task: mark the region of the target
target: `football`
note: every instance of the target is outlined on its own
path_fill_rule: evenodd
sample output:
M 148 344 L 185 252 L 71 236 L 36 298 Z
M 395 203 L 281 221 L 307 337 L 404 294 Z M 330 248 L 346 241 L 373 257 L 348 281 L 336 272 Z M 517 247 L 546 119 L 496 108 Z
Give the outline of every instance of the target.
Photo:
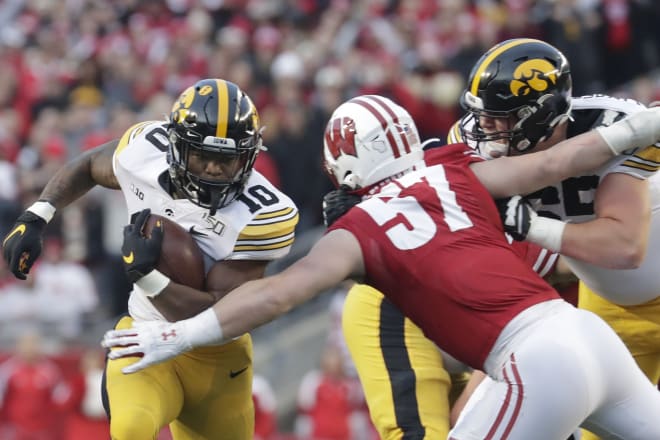
M 163 226 L 163 239 L 161 253 L 156 268 L 175 282 L 199 290 L 203 289 L 205 281 L 204 261 L 202 252 L 189 232 L 178 224 L 160 215 L 150 214 L 142 232 L 145 236 L 149 237 L 154 226 L 160 221 Z

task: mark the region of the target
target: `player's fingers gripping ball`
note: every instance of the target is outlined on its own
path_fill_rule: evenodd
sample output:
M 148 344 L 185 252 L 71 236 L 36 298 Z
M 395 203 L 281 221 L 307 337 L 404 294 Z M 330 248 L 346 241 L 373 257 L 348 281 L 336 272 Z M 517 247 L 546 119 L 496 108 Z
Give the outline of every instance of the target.
M 122 259 L 124 264 L 124 268 L 128 278 L 133 284 L 148 274 L 154 269 L 160 255 L 163 238 L 163 225 L 158 221 L 148 237 L 143 234 L 144 228 L 150 214 L 150 209 L 145 209 L 136 215 L 133 222 L 125 227 L 123 232 L 124 238 L 122 246 Z
M 19 216 L 17 220 L 3 240 L 3 251 L 4 257 L 7 262 L 9 269 L 17 278 L 25 280 L 32 266 L 41 253 L 42 249 L 42 235 L 47 223 L 43 218 L 29 211 L 27 211 Z

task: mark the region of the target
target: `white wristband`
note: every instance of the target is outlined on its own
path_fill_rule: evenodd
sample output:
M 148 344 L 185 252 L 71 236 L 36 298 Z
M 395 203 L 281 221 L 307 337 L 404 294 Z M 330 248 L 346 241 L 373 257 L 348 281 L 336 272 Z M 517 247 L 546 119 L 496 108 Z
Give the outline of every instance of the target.
M 180 322 L 184 329 L 188 341 L 193 347 L 216 344 L 224 342 L 223 333 L 221 325 L 214 310 L 211 307 L 193 317 Z
M 167 286 L 171 280 L 165 275 L 158 270 L 154 269 L 146 275 L 135 282 L 135 284 L 145 291 L 147 297 L 153 298 L 159 295 Z
M 56 209 L 53 205 L 46 201 L 37 201 L 27 208 L 27 211 L 31 212 L 36 215 L 43 219 L 47 224 L 51 221 L 56 211 Z
M 634 148 L 643 148 L 660 141 L 660 107 L 655 107 L 650 109 L 646 109 L 633 114 L 607 127 L 597 127 L 596 129 L 614 154 L 617 155 L 627 150 Z
M 560 252 L 563 233 L 566 223 L 562 221 L 541 216 L 537 216 L 532 219 L 529 231 L 525 240 L 535 243 L 544 248 L 554 252 Z

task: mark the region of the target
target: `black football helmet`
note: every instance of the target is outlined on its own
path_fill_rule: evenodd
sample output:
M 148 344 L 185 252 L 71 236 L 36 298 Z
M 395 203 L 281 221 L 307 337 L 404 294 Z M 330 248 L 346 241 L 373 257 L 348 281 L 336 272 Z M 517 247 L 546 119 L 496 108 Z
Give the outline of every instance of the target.
M 234 83 L 219 79 L 203 79 L 184 91 L 175 102 L 170 113 L 168 134 L 170 142 L 168 156 L 170 177 L 177 190 L 192 202 L 202 207 L 209 208 L 210 216 L 240 195 L 251 172 L 258 153 L 262 147 L 261 129 L 258 113 L 251 99 Z M 218 178 L 211 178 L 190 166 L 196 163 L 205 163 L 211 160 L 222 163 L 224 174 Z
M 478 144 L 486 142 L 506 141 L 509 151 L 524 152 L 550 136 L 557 125 L 568 118 L 571 107 L 571 93 L 572 83 L 568 61 L 562 53 L 550 44 L 535 39 L 519 38 L 501 42 L 487 51 L 473 68 L 469 77 L 467 87 L 461 98 L 461 106 L 468 112 L 461 121 L 460 126 L 463 138 Z M 480 116 L 495 118 L 506 118 L 510 121 L 508 130 L 486 133 L 480 125 Z

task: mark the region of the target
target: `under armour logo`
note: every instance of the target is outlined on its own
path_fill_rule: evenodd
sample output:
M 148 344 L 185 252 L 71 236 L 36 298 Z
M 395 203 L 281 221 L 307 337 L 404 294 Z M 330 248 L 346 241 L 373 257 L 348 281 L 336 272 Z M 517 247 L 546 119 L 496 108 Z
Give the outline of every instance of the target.
M 167 341 L 170 337 L 175 338 L 177 337 L 176 331 L 177 330 L 173 329 L 169 332 L 164 332 L 161 334 L 162 338 L 163 341 Z
M 165 210 L 165 214 L 170 217 L 171 217 L 175 214 L 174 213 L 173 209 L 169 208 L 166 208 Z

